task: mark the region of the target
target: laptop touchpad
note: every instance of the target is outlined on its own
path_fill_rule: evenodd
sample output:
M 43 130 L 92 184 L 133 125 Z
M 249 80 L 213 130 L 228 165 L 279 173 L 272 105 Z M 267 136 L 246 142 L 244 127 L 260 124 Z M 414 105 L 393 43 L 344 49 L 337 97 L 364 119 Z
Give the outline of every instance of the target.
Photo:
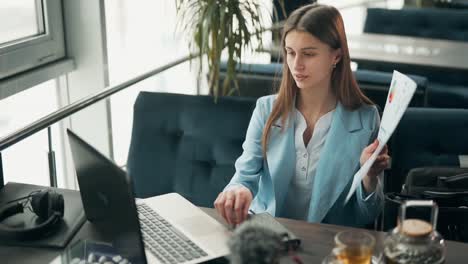
M 202 215 L 203 216 L 194 216 L 186 218 L 180 219 L 176 223 L 185 231 L 189 233 L 194 236 L 200 236 L 209 235 L 215 232 L 219 232 L 223 230 L 223 226 L 218 223 L 214 221 L 210 221 L 206 216 Z

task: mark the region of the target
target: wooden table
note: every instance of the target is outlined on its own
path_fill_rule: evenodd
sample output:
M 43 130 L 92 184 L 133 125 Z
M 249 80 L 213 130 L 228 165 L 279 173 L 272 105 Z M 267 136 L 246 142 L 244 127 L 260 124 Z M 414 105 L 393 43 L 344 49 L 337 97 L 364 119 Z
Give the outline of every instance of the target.
M 464 42 L 421 38 L 376 34 L 363 34 L 361 35 L 352 35 L 348 36 L 348 43 L 351 59 L 355 61 L 378 61 L 403 64 L 412 65 L 421 65 L 431 67 L 464 70 L 468 70 L 468 43 Z
M 278 218 L 279 221 L 302 239 L 302 245 L 298 253 L 304 263 L 321 263 L 324 257 L 329 254 L 334 245 L 334 237 L 337 232 L 351 229 L 347 227 L 322 224 L 313 224 L 302 221 Z M 34 248 L 14 247 L 0 246 L 0 263 L 4 264 L 8 263 L 20 263 L 24 264 L 35 263 L 48 263 L 61 253 L 61 250 L 53 249 Z M 451 241 L 447 241 L 447 254 L 446 263 L 454 264 L 461 263 L 465 263 L 468 258 L 468 244 Z M 102 236 L 91 223 L 85 223 L 84 225 L 74 238 L 71 244 L 81 239 L 90 239 L 100 241 L 110 241 L 110 238 Z M 380 232 L 370 231 L 376 238 L 377 242 L 376 251 L 381 253 L 382 247 L 382 243 L 386 233 Z M 201 208 L 206 212 L 219 221 L 221 220 L 214 210 L 209 208 Z M 284 258 L 282 263 L 293 263 L 289 258 Z M 224 263 L 218 260 L 216 263 Z
M 354 229 L 349 227 L 324 224 L 314 224 L 303 221 L 281 218 L 277 218 L 277 220 L 302 239 L 299 255 L 304 263 L 320 263 L 330 252 L 334 245 L 334 236 L 341 231 Z M 445 263 L 450 264 L 467 263 L 468 255 L 468 243 L 463 243 L 452 241 L 446 241 L 447 249 L 447 254 Z M 367 230 L 375 236 L 376 240 L 376 255 L 383 251 L 383 241 L 386 235 L 386 232 L 372 231 Z M 219 221 L 224 222 L 214 211 L 213 209 L 205 208 L 203 210 Z M 287 259 L 284 259 L 284 263 L 294 263 Z

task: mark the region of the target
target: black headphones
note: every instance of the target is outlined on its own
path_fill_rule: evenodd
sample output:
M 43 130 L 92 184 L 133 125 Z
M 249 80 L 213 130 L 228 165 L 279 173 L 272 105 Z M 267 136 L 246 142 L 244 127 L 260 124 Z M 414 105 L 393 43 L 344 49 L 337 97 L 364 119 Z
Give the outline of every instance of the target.
M 64 199 L 62 195 L 50 190 L 41 190 L 39 191 L 35 191 L 24 197 L 13 200 L 7 203 L 7 205 L 0 209 L 0 238 L 25 240 L 26 239 L 37 239 L 42 237 L 53 231 L 58 224 L 62 222 L 64 211 Z M 14 227 L 1 223 L 5 219 L 19 213 L 23 213 L 25 208 L 36 214 L 41 223 L 36 226 L 27 228 L 18 227 Z

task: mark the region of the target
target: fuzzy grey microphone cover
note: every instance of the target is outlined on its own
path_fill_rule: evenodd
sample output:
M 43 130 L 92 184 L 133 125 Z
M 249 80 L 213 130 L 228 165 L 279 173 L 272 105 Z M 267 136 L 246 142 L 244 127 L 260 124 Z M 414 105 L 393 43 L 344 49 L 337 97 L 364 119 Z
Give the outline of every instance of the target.
M 229 246 L 231 253 L 230 260 L 231 264 L 243 264 L 247 263 L 258 264 L 267 264 L 278 263 L 284 247 L 280 235 L 270 228 L 261 225 L 250 221 L 246 221 L 235 230 L 231 240 L 229 242 Z

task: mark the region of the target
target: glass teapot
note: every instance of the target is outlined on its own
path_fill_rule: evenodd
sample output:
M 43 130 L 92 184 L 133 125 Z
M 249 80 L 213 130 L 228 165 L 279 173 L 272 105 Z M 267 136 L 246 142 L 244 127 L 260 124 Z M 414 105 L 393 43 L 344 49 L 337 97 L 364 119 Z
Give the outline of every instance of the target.
M 444 263 L 445 259 L 446 249 L 445 243 L 442 237 L 436 230 L 438 207 L 434 201 L 410 200 L 405 202 L 400 206 L 398 226 L 391 230 L 388 234 L 384 241 L 384 256 L 386 264 L 403 264 L 410 263 L 433 264 Z M 418 219 L 406 219 L 406 210 L 411 207 L 431 207 L 431 223 Z

